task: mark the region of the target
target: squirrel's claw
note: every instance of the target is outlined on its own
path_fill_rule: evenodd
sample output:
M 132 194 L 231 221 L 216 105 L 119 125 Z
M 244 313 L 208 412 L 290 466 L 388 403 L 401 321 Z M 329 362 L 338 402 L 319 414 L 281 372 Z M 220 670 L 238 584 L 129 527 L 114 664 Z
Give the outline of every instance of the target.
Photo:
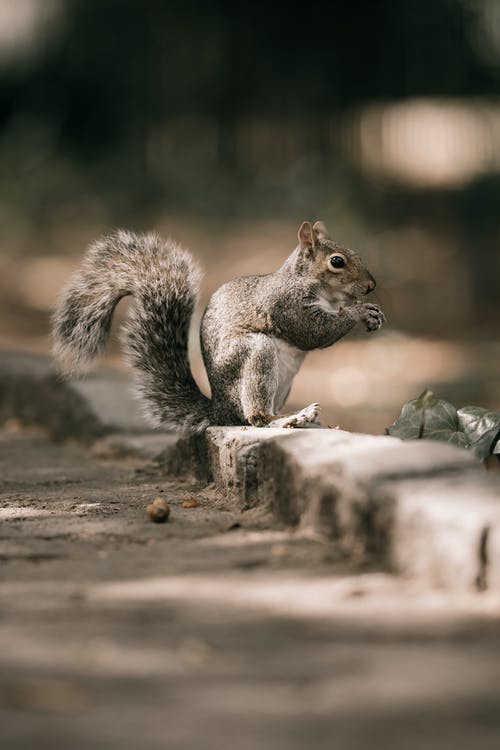
M 386 321 L 385 315 L 379 305 L 372 303 L 365 303 L 362 308 L 362 315 L 361 317 L 365 325 L 367 331 L 374 331 L 379 329 Z

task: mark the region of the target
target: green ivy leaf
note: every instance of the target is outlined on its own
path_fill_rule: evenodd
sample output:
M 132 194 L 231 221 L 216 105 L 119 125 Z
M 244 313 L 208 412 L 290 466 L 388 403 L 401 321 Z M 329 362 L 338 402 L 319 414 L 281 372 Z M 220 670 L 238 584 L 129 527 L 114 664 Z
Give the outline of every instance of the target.
M 491 411 L 481 407 L 467 406 L 457 411 L 452 404 L 435 396 L 428 388 L 417 398 L 404 405 L 400 415 L 396 422 L 387 429 L 387 433 L 405 440 L 422 438 L 444 441 L 473 450 L 478 457 L 484 460 L 489 454 L 500 454 L 500 413 Z
M 405 440 L 423 438 L 443 441 L 452 443 L 461 447 L 469 448 L 469 439 L 460 422 L 457 411 L 452 404 L 444 400 L 436 398 L 430 391 L 425 391 L 420 396 L 404 405 L 400 415 L 396 422 L 388 428 L 387 433 Z
M 484 459 L 491 454 L 500 452 L 499 440 L 500 436 L 500 413 L 491 411 L 481 407 L 472 406 L 468 406 L 461 409 L 457 412 L 461 428 L 467 436 L 468 441 L 471 447 L 479 458 Z

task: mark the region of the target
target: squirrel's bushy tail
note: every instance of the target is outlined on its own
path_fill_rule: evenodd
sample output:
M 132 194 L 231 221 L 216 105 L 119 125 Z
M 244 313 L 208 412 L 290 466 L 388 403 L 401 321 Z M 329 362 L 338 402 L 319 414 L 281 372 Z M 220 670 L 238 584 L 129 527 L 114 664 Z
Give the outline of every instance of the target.
M 120 299 L 127 295 L 133 295 L 136 303 L 130 311 L 122 333 L 122 340 L 128 360 L 137 369 L 136 390 L 153 425 L 190 431 L 202 431 L 210 422 L 210 401 L 200 391 L 191 374 L 188 357 L 188 337 L 190 321 L 197 298 L 200 272 L 189 253 L 170 240 L 163 241 L 155 234 L 138 235 L 120 230 L 93 243 L 89 248 L 81 266 L 64 290 L 53 317 L 54 354 L 65 372 L 72 373 L 84 370 L 102 353 L 108 337 L 114 310 Z

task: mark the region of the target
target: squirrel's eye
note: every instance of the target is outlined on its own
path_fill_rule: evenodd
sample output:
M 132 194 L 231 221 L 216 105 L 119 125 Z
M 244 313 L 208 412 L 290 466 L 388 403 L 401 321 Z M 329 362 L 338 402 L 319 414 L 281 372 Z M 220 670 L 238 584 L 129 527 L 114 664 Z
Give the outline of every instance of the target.
M 332 268 L 336 270 L 344 268 L 346 264 L 346 262 L 343 256 L 339 255 L 334 255 L 329 258 L 329 263 Z

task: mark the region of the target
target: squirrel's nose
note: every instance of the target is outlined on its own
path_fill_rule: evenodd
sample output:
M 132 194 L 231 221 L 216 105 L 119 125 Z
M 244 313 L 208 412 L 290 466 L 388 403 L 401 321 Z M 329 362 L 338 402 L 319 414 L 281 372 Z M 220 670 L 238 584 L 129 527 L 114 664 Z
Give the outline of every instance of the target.
M 368 274 L 369 279 L 367 284 L 366 293 L 367 294 L 371 292 L 375 289 L 376 285 L 376 281 L 375 280 L 371 274 Z

